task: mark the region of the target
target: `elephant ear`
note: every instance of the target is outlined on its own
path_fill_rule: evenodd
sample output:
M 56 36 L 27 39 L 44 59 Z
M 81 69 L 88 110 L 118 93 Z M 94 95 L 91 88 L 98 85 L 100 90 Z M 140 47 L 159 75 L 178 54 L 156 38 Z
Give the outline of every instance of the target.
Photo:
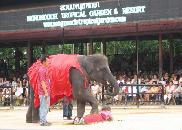
M 108 66 L 108 64 L 107 57 L 101 54 L 96 54 L 92 55 L 86 56 L 81 56 L 79 59 L 79 61 L 81 65 L 86 71 L 88 74 L 96 70 L 98 71 L 98 70 L 107 66 Z
M 85 70 L 88 74 L 94 70 L 94 63 L 91 59 L 90 61 L 90 57 L 89 59 L 88 56 L 81 56 L 79 59 L 79 61 L 83 69 L 85 69 Z
M 93 69 L 97 70 L 98 68 L 98 70 L 102 68 L 106 68 L 104 67 L 108 66 L 108 60 L 106 56 L 101 54 L 96 54 L 88 56 L 88 58 L 87 58 L 89 63 L 93 63 Z

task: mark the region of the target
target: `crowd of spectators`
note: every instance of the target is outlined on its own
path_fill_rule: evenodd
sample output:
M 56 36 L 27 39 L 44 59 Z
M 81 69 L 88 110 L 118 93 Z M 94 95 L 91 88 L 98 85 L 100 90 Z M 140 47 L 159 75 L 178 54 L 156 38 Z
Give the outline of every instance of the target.
M 143 84 L 143 85 L 138 87 L 140 104 L 149 104 L 153 103 L 158 104 L 164 101 L 165 105 L 172 104 L 182 104 L 182 76 L 174 74 L 169 75 L 168 73 L 164 73 L 161 79 L 160 80 L 157 73 L 150 73 L 152 74 L 146 73 L 141 73 L 137 78 L 137 74 L 127 73 L 120 73 L 116 75 L 116 78 L 118 83 L 120 87 L 118 95 L 112 97 L 105 95 L 104 96 L 105 101 L 108 103 L 120 104 L 124 104 L 128 103 L 135 104 L 137 100 L 137 86 L 128 85 L 131 84 Z M 21 106 L 25 106 L 27 105 L 28 93 L 28 83 L 26 75 L 18 77 L 13 77 L 8 80 L 5 78 L 0 78 L 0 105 L 7 106 L 11 105 L 10 104 L 11 96 L 12 93 L 14 104 L 12 105 Z M 102 98 L 102 91 L 103 85 L 98 83 L 94 81 L 91 84 L 92 93 L 97 100 L 101 103 L 103 101 Z
M 27 105 L 28 89 L 28 82 L 26 77 L 25 76 L 23 77 L 13 77 L 12 79 L 8 80 L 5 78 L 0 78 L 0 101 L 1 105 L 5 106 L 9 106 L 10 105 L 11 95 L 13 100 L 13 105 L 20 106 L 25 106 Z
M 140 84 L 144 84 L 138 87 L 140 104 L 158 104 L 164 101 L 165 105 L 174 104 L 182 104 L 182 76 L 174 74 L 169 75 L 168 73 L 164 73 L 161 79 L 159 79 L 157 72 L 156 74 L 150 73 L 152 74 L 145 73 L 141 73 L 138 77 L 138 82 L 137 79 L 137 74 L 125 73 L 123 74 L 121 73 L 116 76 L 118 84 L 119 84 L 120 88 L 119 94 L 114 97 L 109 97 L 110 99 L 110 103 L 121 104 L 125 104 L 130 102 L 133 104 L 135 104 L 137 100 L 137 86 L 130 86 L 129 84 Z M 91 88 L 95 97 L 101 102 L 102 89 L 102 85 L 95 82 L 93 82 L 91 86 Z M 108 99 L 107 95 L 106 97 L 105 95 L 104 99 Z

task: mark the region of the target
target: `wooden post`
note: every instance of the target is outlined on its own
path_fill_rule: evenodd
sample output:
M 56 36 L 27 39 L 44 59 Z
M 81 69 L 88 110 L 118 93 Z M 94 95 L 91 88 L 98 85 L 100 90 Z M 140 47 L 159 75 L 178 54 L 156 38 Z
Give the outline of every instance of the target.
M 74 54 L 78 54 L 78 43 L 74 43 Z
M 15 57 L 14 55 L 15 61 L 15 67 L 16 71 L 19 71 L 20 69 L 20 61 L 22 58 L 22 53 L 19 49 L 19 48 L 16 47 L 15 50 Z
M 106 55 L 106 41 L 104 39 L 101 43 L 101 53 L 105 55 Z
M 84 47 L 84 55 L 87 55 L 87 43 L 83 43 Z
M 89 55 L 93 54 L 93 43 L 91 39 L 89 43 L 87 43 L 87 55 Z
M 101 43 L 101 54 L 107 55 L 106 54 L 106 43 L 104 39 Z M 104 101 L 106 99 L 104 97 L 105 87 L 106 86 L 102 85 L 102 99 L 101 99 L 103 104 Z
M 27 56 L 28 60 L 28 66 L 27 70 L 33 63 L 33 48 L 30 41 L 28 41 L 27 48 L 27 54 L 28 58 Z M 30 104 L 30 99 L 32 95 L 31 93 L 30 86 L 29 84 L 28 91 L 28 104 Z
M 91 43 L 87 43 L 87 48 L 86 46 L 87 50 L 86 48 L 87 52 L 87 55 L 89 55 L 89 44 Z
M 80 50 L 82 52 L 80 52 L 82 56 L 84 53 L 84 44 L 82 43 L 80 43 Z
M 103 42 L 100 43 L 101 51 L 100 49 L 102 55 L 103 53 Z
M 33 60 L 33 48 L 29 40 L 28 42 L 27 48 L 28 62 L 28 66 L 29 68 L 32 64 Z
M 105 43 L 107 42 L 103 43 L 103 54 L 106 55 L 107 55 L 107 50 L 106 52 L 107 48 L 107 43 Z
M 139 79 L 139 53 L 138 55 L 139 51 L 138 53 L 139 47 L 139 43 L 138 30 L 138 23 L 136 23 L 136 33 L 137 31 L 136 40 L 136 61 L 137 65 L 136 65 L 137 79 L 137 83 L 138 85 L 139 84 L 138 79 L 139 81 L 138 77 Z M 139 108 L 139 103 L 140 105 L 139 99 L 140 97 L 139 86 L 137 85 L 137 103 L 136 101 L 137 105 L 137 108 Z
M 172 75 L 173 71 L 173 53 L 174 47 L 173 42 L 170 38 L 169 40 L 169 49 L 170 63 L 170 72 Z
M 72 44 L 72 48 L 71 53 L 74 54 L 75 52 L 75 44 Z
M 45 50 L 46 44 L 47 43 L 43 42 L 42 47 L 42 54 L 45 54 L 46 52 L 46 48 Z
M 162 77 L 163 69 L 163 55 L 162 48 L 163 50 L 162 45 L 162 34 L 159 34 L 159 79 L 163 78 Z

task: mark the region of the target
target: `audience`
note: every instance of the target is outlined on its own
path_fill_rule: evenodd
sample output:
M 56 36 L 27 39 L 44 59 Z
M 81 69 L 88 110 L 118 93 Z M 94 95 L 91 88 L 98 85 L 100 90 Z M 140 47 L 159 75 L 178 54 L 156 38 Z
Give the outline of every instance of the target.
M 139 91 L 139 100 L 141 104 L 149 104 L 150 102 L 159 103 L 163 101 L 164 100 L 165 105 L 174 104 L 181 105 L 182 103 L 182 76 L 178 75 L 174 73 L 170 75 L 168 73 L 164 73 L 161 79 L 159 79 L 158 74 L 159 73 L 155 73 L 149 72 L 151 73 L 144 72 L 139 74 L 138 79 L 136 74 L 132 74 L 131 72 L 127 72 L 123 73 L 119 72 L 119 74 L 115 76 L 117 77 L 117 81 L 120 87 L 118 95 L 114 97 L 108 97 L 108 95 L 105 95 L 105 100 L 109 100 L 109 103 L 120 104 L 133 103 L 131 104 L 136 103 L 137 99 L 137 88 Z M 20 106 L 24 106 L 28 105 L 28 84 L 27 77 L 24 75 L 18 77 L 16 76 L 13 77 L 8 79 L 6 78 L 0 77 L 0 99 L 1 105 L 7 106 L 10 105 L 10 96 L 13 95 L 14 106 L 15 105 Z M 101 103 L 102 95 L 102 85 L 94 81 L 90 86 L 91 86 L 92 93 L 97 100 Z M 137 84 L 138 81 L 138 84 L 143 84 L 143 85 L 136 87 L 138 86 L 123 85 L 126 84 Z M 164 89 L 164 94 L 162 97 L 162 92 Z M 160 86 L 156 86 L 156 84 L 161 84 Z M 146 86 L 149 85 L 151 86 Z M 163 85 L 163 90 L 162 88 Z
M 132 73 L 130 72 L 127 73 L 119 73 L 117 77 L 117 81 L 120 87 L 120 91 L 119 91 L 118 95 L 114 96 L 113 99 L 113 103 L 116 104 L 121 104 L 129 102 L 136 103 L 137 97 L 137 86 L 127 85 L 126 86 L 123 84 L 138 84 L 146 84 L 146 85 L 145 87 L 144 85 L 138 86 L 139 92 L 139 100 L 141 104 L 146 104 L 153 103 L 157 104 L 162 102 L 164 100 L 166 105 L 173 104 L 171 103 L 178 104 L 182 104 L 181 99 L 182 101 L 181 86 L 182 78 L 175 74 L 169 75 L 168 73 L 164 73 L 161 79 L 160 80 L 157 73 L 149 73 L 143 72 L 145 73 L 140 73 L 138 77 L 138 82 L 137 80 L 137 76 L 135 73 L 132 77 Z M 108 96 L 105 96 L 106 101 L 108 98 L 109 100 Z M 162 95 L 163 93 L 164 90 L 164 95 Z M 147 86 L 147 85 L 151 85 L 149 86 Z M 181 82 L 180 80 L 181 78 Z
M 28 92 L 28 83 L 27 79 L 23 79 L 22 81 L 21 77 L 16 78 L 15 75 L 12 79 L 11 81 L 11 79 L 7 80 L 7 78 L 0 78 L 0 101 L 2 101 L 0 105 L 7 106 L 11 105 L 10 104 L 11 95 L 12 95 L 13 103 L 13 105 L 18 106 L 25 106 L 29 104 L 27 104 Z

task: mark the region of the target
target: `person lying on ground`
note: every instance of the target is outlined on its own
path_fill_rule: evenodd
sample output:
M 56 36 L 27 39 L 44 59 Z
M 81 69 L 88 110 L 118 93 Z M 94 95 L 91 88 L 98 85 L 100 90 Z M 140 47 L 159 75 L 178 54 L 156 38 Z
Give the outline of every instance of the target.
M 112 119 L 111 108 L 108 106 L 104 106 L 99 113 L 90 114 L 85 116 L 81 118 L 80 119 L 76 117 L 73 123 L 76 124 L 90 124 L 102 122 L 107 121 L 111 121 Z

